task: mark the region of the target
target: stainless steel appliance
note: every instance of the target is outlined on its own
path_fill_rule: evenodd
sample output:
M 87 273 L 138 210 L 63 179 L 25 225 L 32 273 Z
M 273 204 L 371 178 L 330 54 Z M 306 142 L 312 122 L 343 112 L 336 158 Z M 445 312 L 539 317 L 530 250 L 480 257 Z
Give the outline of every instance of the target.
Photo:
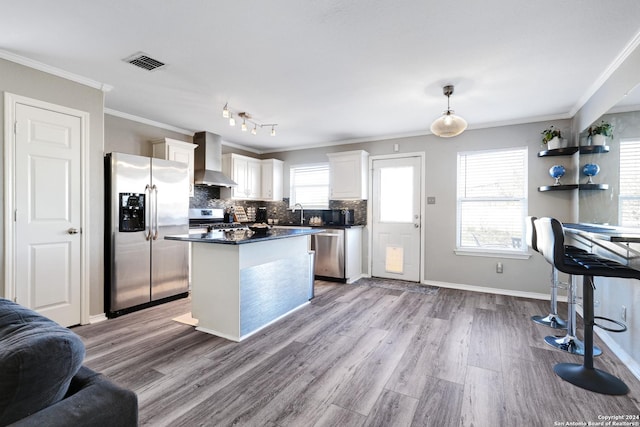
M 256 214 L 256 218 L 255 221 L 259 223 L 267 223 L 268 220 L 267 215 L 267 208 L 265 207 L 258 207 Z
M 324 224 L 333 225 L 354 225 L 354 209 L 333 209 L 323 211 L 322 215 Z
M 249 229 L 244 223 L 224 221 L 227 216 L 225 214 L 225 209 L 221 208 L 189 208 L 189 232 L 194 233 L 216 231 L 225 231 L 239 229 Z
M 345 246 L 344 241 L 345 231 L 342 229 L 328 229 L 327 231 L 312 235 L 311 248 L 315 253 L 315 265 L 314 270 L 315 276 L 320 278 L 337 279 L 341 281 L 345 281 L 345 257 L 344 250 Z
M 198 145 L 194 153 L 194 176 L 195 184 L 201 184 L 213 186 L 220 186 L 229 187 L 238 185 L 235 182 L 221 172 L 222 168 L 222 140 L 220 136 L 209 132 L 198 132 L 194 134 L 194 143 Z
M 105 224 L 105 310 L 108 316 L 112 317 L 162 302 L 188 295 L 188 245 L 177 241 L 164 240 L 164 235 L 188 233 L 189 185 L 189 175 L 186 163 L 119 153 L 109 153 L 105 158 L 106 207 Z

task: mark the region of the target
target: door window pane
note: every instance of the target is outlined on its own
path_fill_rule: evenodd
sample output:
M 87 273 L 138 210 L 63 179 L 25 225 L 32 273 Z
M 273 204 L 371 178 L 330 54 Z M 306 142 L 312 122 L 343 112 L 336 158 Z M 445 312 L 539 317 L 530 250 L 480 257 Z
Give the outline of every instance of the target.
M 413 167 L 408 166 L 402 167 L 389 167 L 380 169 L 380 222 L 408 223 L 413 222 L 414 211 L 413 200 Z

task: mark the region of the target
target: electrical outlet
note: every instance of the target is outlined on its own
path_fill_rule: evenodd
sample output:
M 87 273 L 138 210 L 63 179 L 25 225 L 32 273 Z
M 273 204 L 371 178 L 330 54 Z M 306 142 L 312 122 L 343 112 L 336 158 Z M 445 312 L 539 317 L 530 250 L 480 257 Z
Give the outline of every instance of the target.
M 427 204 L 436 204 L 436 198 L 433 196 L 428 196 L 427 199 Z
M 496 273 L 503 273 L 503 264 L 500 262 L 499 261 L 496 265 Z
M 621 319 L 622 321 L 626 321 L 627 314 L 627 310 L 626 306 L 623 305 L 621 309 L 621 315 L 620 313 Z

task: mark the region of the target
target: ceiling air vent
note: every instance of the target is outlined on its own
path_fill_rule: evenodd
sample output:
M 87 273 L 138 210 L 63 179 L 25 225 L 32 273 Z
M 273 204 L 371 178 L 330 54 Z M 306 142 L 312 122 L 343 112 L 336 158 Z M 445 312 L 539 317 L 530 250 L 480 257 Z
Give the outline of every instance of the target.
M 141 52 L 139 52 L 123 60 L 137 67 L 150 71 L 152 71 L 165 66 L 165 63 L 152 58 Z

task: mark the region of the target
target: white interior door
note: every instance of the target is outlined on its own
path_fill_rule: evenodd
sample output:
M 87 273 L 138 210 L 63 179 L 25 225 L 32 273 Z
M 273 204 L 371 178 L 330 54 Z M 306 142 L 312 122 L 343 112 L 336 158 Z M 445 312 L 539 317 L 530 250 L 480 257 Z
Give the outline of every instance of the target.
M 15 103 L 15 165 L 14 169 L 15 243 L 15 298 L 17 302 L 39 312 L 64 326 L 69 326 L 81 323 L 81 179 L 81 154 L 82 122 L 80 117 L 20 103 Z
M 421 159 L 417 157 L 398 158 L 377 160 L 373 160 L 372 229 L 372 276 L 420 282 L 421 232 Z

